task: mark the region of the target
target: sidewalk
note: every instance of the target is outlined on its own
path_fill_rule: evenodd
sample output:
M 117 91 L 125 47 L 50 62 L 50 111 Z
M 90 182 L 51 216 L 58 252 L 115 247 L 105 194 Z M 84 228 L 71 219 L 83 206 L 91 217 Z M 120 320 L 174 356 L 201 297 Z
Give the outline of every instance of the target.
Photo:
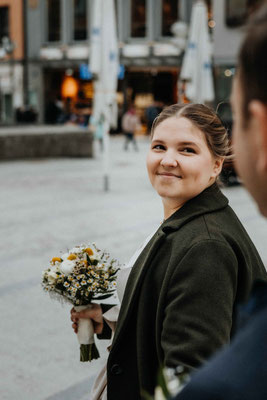
M 135 152 L 131 147 L 127 152 L 123 151 L 123 137 L 111 137 L 110 192 L 103 192 L 103 173 L 101 154 L 96 145 L 96 157 L 92 159 L 59 159 L 4 162 L 0 163 L 1 202 L 0 257 L 1 261 L 0 290 L 1 331 L 0 338 L 2 345 L 0 350 L 1 400 L 89 400 L 88 392 L 95 375 L 103 363 L 104 359 L 85 364 L 79 362 L 79 351 L 77 339 L 72 331 L 69 316 L 69 306 L 63 306 L 53 301 L 41 290 L 40 283 L 42 269 L 46 268 L 51 257 L 58 255 L 59 251 L 87 241 L 95 241 L 100 248 L 106 249 L 122 263 L 126 262 L 145 237 L 160 224 L 162 217 L 161 201 L 151 187 L 146 174 L 145 158 L 149 143 L 148 137 L 137 137 L 139 151 Z M 267 223 L 259 214 L 254 204 L 241 186 L 224 190 L 235 210 L 242 220 L 266 263 L 267 260 L 266 238 L 267 230 Z M 102 356 L 106 357 L 105 349 L 107 341 L 99 343 Z

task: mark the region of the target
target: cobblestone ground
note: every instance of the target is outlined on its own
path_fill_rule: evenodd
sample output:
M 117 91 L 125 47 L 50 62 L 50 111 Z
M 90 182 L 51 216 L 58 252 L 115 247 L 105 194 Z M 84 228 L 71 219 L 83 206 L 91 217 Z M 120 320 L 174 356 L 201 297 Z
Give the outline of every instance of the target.
M 69 306 L 63 306 L 53 301 L 40 289 L 41 271 L 46 267 L 51 257 L 68 248 L 86 241 L 95 241 L 100 248 L 104 248 L 123 263 L 130 257 L 135 249 L 149 233 L 157 227 L 162 219 L 161 202 L 150 186 L 145 170 L 145 157 L 149 142 L 147 138 L 142 137 L 138 138 L 139 151 L 130 148 L 127 152 L 123 151 L 123 137 L 114 137 L 111 141 L 110 188 L 108 192 L 103 192 L 102 156 L 96 146 L 94 159 L 48 159 L 6 162 L 0 163 L 0 183 L 1 187 L 0 206 L 1 217 L 0 232 L 0 298 L 1 326 L 0 371 L 1 379 L 0 388 L 2 400 L 82 400 L 89 399 L 88 393 L 95 375 L 105 361 L 107 341 L 99 343 L 102 358 L 91 363 L 80 363 L 77 339 L 72 332 L 69 316 Z M 259 214 L 249 195 L 241 186 L 224 189 L 233 207 L 249 232 L 265 262 L 267 262 L 266 238 L 267 234 L 267 223 Z

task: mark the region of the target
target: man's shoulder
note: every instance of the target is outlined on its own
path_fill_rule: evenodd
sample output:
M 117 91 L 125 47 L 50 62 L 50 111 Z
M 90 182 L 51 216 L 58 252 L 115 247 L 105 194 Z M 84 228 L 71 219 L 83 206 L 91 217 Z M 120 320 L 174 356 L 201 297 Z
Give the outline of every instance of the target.
M 203 367 L 194 374 L 191 381 L 185 388 L 177 398 L 177 400 L 208 400 L 212 399 L 221 400 L 267 400 L 267 383 L 266 379 L 267 373 L 267 306 L 265 302 L 259 307 L 254 307 L 250 317 L 245 326 L 237 332 L 231 344 L 227 346 L 216 355 Z M 261 285 L 261 295 L 255 288 L 248 304 L 254 301 L 256 296 L 258 300 L 267 294 L 267 286 L 263 281 Z

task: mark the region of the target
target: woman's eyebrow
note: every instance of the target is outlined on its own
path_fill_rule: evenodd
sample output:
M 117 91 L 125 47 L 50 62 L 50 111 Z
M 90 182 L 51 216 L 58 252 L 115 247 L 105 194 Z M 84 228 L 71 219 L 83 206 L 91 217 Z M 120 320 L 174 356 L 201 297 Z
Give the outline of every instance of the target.
M 188 146 L 194 146 L 199 147 L 199 146 L 196 142 L 192 141 L 178 141 L 177 143 L 180 147 L 180 145 L 185 146 L 185 145 Z M 157 139 L 153 139 L 151 143 L 156 143 L 163 144 L 166 142 L 163 140 Z
M 179 143 L 179 144 L 186 145 L 197 145 L 195 142 L 191 141 L 182 141 L 180 142 Z
M 191 141 L 182 141 L 178 143 L 179 145 L 184 146 L 193 146 L 199 148 L 199 147 L 198 143 Z
M 152 144 L 153 142 L 162 143 L 160 144 L 164 143 L 164 141 L 159 139 L 152 139 Z

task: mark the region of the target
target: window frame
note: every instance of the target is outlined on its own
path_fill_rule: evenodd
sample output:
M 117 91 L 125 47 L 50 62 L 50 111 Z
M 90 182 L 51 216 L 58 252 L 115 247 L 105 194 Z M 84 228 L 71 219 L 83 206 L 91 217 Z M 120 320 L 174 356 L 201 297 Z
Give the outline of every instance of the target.
M 43 31 L 44 39 L 44 43 L 52 46 L 54 45 L 56 46 L 63 43 L 63 36 L 64 16 L 64 4 L 63 0 L 59 0 L 60 6 L 60 10 L 59 21 L 60 25 L 59 30 L 60 34 L 59 35 L 59 40 L 54 41 L 50 41 L 49 38 L 49 31 L 48 10 L 48 0 L 41 2 L 42 8 L 42 13 L 44 16 L 44 22 Z
M 70 17 L 70 25 L 69 23 L 70 29 L 70 42 L 73 44 L 84 43 L 88 41 L 90 37 L 90 17 L 91 13 L 90 11 L 92 6 L 90 1 L 86 0 L 85 2 L 86 8 L 86 38 L 84 39 L 76 39 L 74 38 L 75 30 L 75 25 L 74 20 L 75 16 L 74 5 L 74 1 L 76 0 L 72 0 L 71 4 Z
M 127 28 L 127 34 L 126 32 L 127 40 L 127 41 L 132 43 L 135 42 L 137 43 L 140 42 L 148 41 L 149 39 L 149 22 L 150 18 L 149 17 L 150 13 L 150 9 L 149 4 L 150 6 L 150 0 L 145 0 L 146 2 L 146 23 L 145 32 L 146 32 L 144 37 L 135 37 L 131 36 L 131 25 L 132 27 L 131 21 L 132 23 L 131 14 L 131 1 L 135 1 L 133 0 L 128 0 L 124 2 L 127 3 L 127 15 L 126 20 L 128 23 L 126 24 Z
M 0 46 L 2 46 L 2 38 L 6 36 L 6 37 L 10 37 L 10 6 L 8 5 L 2 5 L 1 4 L 0 9 L 6 9 L 7 13 L 7 33 L 2 35 L 1 37 L 1 31 L 0 34 Z
M 245 25 L 248 13 L 247 12 L 248 10 L 246 6 L 246 10 L 245 14 L 238 18 L 239 17 L 229 17 L 230 5 L 231 7 L 230 1 L 233 1 L 231 0 L 225 0 L 225 17 L 224 22 L 227 28 L 228 28 L 232 29 L 241 27 Z M 245 0 L 244 0 L 244 4 L 245 2 Z
M 163 27 L 162 21 L 163 17 L 163 1 L 165 0 L 159 0 L 159 5 L 158 10 L 159 8 L 159 14 L 158 18 L 159 18 L 158 22 L 159 30 L 159 34 L 158 38 L 161 42 L 162 41 L 166 40 L 165 41 L 169 39 L 174 36 L 164 36 L 162 31 Z M 180 5 L 181 7 L 180 1 L 176 0 L 178 4 L 177 5 L 177 10 L 178 18 L 176 21 L 182 20 L 179 18 L 180 10 Z

